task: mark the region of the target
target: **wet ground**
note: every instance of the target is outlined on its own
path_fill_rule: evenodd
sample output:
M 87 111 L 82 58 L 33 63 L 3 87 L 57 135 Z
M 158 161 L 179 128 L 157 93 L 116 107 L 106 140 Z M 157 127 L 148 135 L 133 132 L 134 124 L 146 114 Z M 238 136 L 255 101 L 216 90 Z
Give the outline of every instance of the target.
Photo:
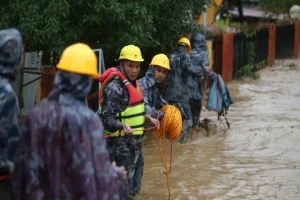
M 228 118 L 231 124 L 231 129 L 227 131 L 221 131 L 226 127 L 219 123 L 215 134 L 211 134 L 207 137 L 200 133 L 197 137 L 184 144 L 173 144 L 173 154 L 172 171 L 170 176 L 171 200 L 199 200 L 212 199 L 216 200 L 267 199 L 288 199 L 295 200 L 300 199 L 300 60 L 287 60 L 285 61 L 277 61 L 274 67 L 260 70 L 258 80 L 245 80 L 233 82 L 228 86 L 236 103 L 230 107 Z M 135 199 L 142 200 L 164 200 L 168 199 L 168 193 L 165 175 L 162 173 L 163 169 L 155 142 L 149 139 L 144 147 L 145 167 L 141 194 Z M 207 117 L 217 124 L 217 116 L 211 112 L 204 112 L 203 117 Z

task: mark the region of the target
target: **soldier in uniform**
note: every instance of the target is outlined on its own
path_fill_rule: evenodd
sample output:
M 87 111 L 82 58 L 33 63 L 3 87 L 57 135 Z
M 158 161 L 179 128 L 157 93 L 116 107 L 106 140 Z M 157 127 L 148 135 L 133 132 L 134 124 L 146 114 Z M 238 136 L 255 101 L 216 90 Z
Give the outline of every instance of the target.
M 12 173 L 15 154 L 21 130 L 20 131 L 19 116 L 20 113 L 17 96 L 14 92 L 10 83 L 15 80 L 17 68 L 20 66 L 22 58 L 22 39 L 20 34 L 18 30 L 14 29 L 8 29 L 6 30 L 1 30 L 0 33 L 0 189 L 1 199 L 7 200 L 12 198 L 12 191 L 10 175 Z
M 215 73 L 211 71 L 211 69 L 209 66 L 209 61 L 207 47 L 205 38 L 203 34 L 199 33 L 196 33 L 192 35 L 191 42 L 192 49 L 190 53 L 191 64 L 196 68 L 200 70 L 200 74 L 189 74 L 188 79 L 188 84 L 190 103 L 191 108 L 192 112 L 193 126 L 194 128 L 196 126 L 200 115 L 202 98 L 203 96 L 203 91 L 205 79 L 208 76 L 209 79 L 213 79 Z
M 102 83 L 100 91 L 101 109 L 101 116 L 106 130 L 108 149 L 111 160 L 116 161 L 117 165 L 121 165 L 125 166 L 128 172 L 128 187 L 129 193 L 128 200 L 132 200 L 134 196 L 140 192 L 141 182 L 143 173 L 144 161 L 142 151 L 142 144 L 144 132 L 143 129 L 145 122 L 148 122 L 154 126 L 159 126 L 159 121 L 145 114 L 144 100 L 142 88 L 137 80 L 140 70 L 140 64 L 143 60 L 139 47 L 133 45 L 129 45 L 123 47 L 120 53 L 119 62 L 120 60 L 120 66 L 106 70 L 100 77 L 100 82 Z
M 139 81 L 141 84 L 143 90 L 145 107 L 146 109 L 146 114 L 151 116 L 151 117 L 160 119 L 161 120 L 163 116 L 163 112 L 160 112 L 159 109 L 163 106 L 168 104 L 162 97 L 163 90 L 164 86 L 164 81 L 167 74 L 170 69 L 169 61 L 168 57 L 164 54 L 158 54 L 153 57 L 153 58 L 150 64 L 150 66 L 146 73 L 145 77 L 141 78 Z
M 87 107 L 85 101 L 92 85 L 92 78 L 98 79 L 97 64 L 97 58 L 93 51 L 88 45 L 82 43 L 78 43 L 70 46 L 65 49 L 57 66 L 57 70 L 55 78 L 55 87 L 48 97 L 35 106 L 25 120 L 24 128 L 17 152 L 14 175 L 13 179 L 17 200 L 64 199 L 82 199 L 89 200 L 115 198 L 126 200 L 126 172 L 124 168 L 120 168 L 111 164 L 106 147 L 103 124 L 97 115 Z
M 175 105 L 180 111 L 183 119 L 182 126 L 182 130 L 181 134 L 176 141 L 183 142 L 188 134 L 192 127 L 192 117 L 190 104 L 189 100 L 188 79 L 188 75 L 193 74 L 200 75 L 201 71 L 200 69 L 192 65 L 191 62 L 189 52 L 190 54 L 191 48 L 190 41 L 186 38 L 181 38 L 177 43 L 177 48 L 175 52 L 169 55 L 171 69 L 167 76 L 165 83 L 166 83 L 166 87 L 164 95 L 164 99 L 170 104 Z

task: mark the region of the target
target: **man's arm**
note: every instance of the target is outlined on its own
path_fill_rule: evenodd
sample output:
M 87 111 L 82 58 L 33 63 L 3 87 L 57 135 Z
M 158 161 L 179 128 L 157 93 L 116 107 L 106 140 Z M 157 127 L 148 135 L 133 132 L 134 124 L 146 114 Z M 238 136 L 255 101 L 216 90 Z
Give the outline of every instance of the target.
M 123 124 L 117 119 L 116 114 L 122 112 L 126 107 L 126 103 L 128 103 L 128 97 L 129 96 L 124 93 L 126 92 L 124 86 L 123 88 L 119 82 L 118 84 L 118 80 L 114 80 L 107 84 L 107 85 L 104 90 L 103 97 L 103 105 L 101 109 L 101 113 L 100 115 L 103 121 L 104 126 L 107 131 L 112 132 L 123 129 Z
M 146 115 L 148 115 L 154 118 L 157 118 L 157 112 L 154 105 L 150 105 L 149 98 L 155 98 L 153 97 L 149 97 L 149 94 L 147 89 L 145 88 L 143 88 L 144 101 L 145 111 Z
M 184 61 L 184 65 L 183 63 L 184 68 L 189 74 L 197 76 L 203 76 L 203 70 L 202 65 L 198 65 L 198 63 L 196 64 L 193 62 L 191 62 L 191 58 L 189 54 L 186 54 Z

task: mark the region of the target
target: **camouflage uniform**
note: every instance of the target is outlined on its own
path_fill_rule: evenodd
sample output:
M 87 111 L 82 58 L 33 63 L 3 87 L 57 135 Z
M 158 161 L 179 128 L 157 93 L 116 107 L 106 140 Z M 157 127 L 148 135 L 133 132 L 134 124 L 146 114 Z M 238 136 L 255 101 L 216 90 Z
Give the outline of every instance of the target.
M 191 110 L 189 102 L 188 80 L 188 76 L 191 74 L 195 74 L 199 76 L 202 71 L 198 68 L 192 65 L 190 59 L 190 55 L 186 53 L 184 48 L 179 46 L 175 52 L 169 56 L 171 68 L 167 75 L 165 83 L 166 83 L 166 90 L 164 95 L 164 99 L 169 103 L 175 105 L 180 111 L 182 115 L 183 120 L 183 124 L 181 136 L 179 137 L 178 141 L 182 141 L 186 136 L 192 127 L 192 117 Z
M 90 90 L 92 82 L 90 77 L 69 72 L 57 71 L 55 79 L 55 88 L 48 97 L 35 106 L 26 118 L 23 133 L 19 145 L 16 157 L 16 166 L 13 179 L 16 193 L 16 199 L 29 200 L 51 199 L 62 200 L 84 199 L 88 200 L 111 199 L 126 199 L 126 184 L 121 173 L 112 166 L 106 148 L 106 143 L 103 133 L 104 129 L 100 118 L 86 106 L 85 100 Z
M 191 64 L 200 70 L 200 74 L 190 74 L 188 78 L 188 82 L 189 94 L 190 102 L 192 113 L 193 122 L 193 126 L 196 126 L 199 116 L 201 108 L 201 102 L 203 94 L 203 84 L 207 75 L 206 70 L 205 72 L 205 67 L 209 66 L 209 61 L 207 47 L 205 38 L 203 34 L 199 33 L 194 33 L 191 40 L 192 49 L 190 53 Z M 214 75 L 213 71 L 209 73 L 209 78 L 212 78 Z
M 15 79 L 15 73 L 20 64 L 21 60 L 22 46 L 22 41 L 20 33 L 14 29 L 10 29 L 6 30 L 1 30 L 0 33 L 0 176 L 10 174 L 13 168 L 13 165 L 15 153 L 20 134 L 19 115 L 20 111 L 19 110 L 18 100 L 16 95 L 13 90 L 10 82 Z M 9 180 L 0 180 L 0 189 L 1 199 L 10 199 L 11 188 L 11 184 Z
M 162 86 L 157 84 L 154 78 L 155 69 L 151 66 L 147 71 L 145 75 L 145 77 L 141 78 L 139 81 L 141 84 L 143 90 L 144 98 L 144 102 L 145 106 L 146 114 L 156 119 L 160 119 L 163 117 L 163 113 L 158 110 L 163 106 L 168 104 L 162 97 L 160 89 Z
M 142 152 L 142 144 L 143 136 L 123 136 L 121 137 L 111 137 L 107 138 L 107 142 L 108 150 L 110 155 L 111 161 L 116 161 L 118 166 L 125 166 L 128 172 L 128 179 L 129 195 L 126 199 L 132 200 L 134 196 L 140 192 L 142 176 L 143 174 L 144 160 Z M 123 82 L 116 77 L 108 83 L 105 87 L 103 94 L 102 100 L 101 117 L 102 117 L 105 129 L 110 132 L 115 132 L 123 129 L 123 126 L 116 116 L 116 114 L 124 111 L 127 107 L 129 103 L 129 95 L 127 90 Z M 135 86 L 135 82 L 131 84 Z

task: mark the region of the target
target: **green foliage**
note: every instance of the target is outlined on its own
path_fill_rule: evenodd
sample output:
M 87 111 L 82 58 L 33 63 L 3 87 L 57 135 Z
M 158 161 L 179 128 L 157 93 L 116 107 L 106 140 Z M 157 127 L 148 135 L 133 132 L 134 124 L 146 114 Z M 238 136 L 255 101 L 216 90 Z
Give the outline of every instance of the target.
M 294 5 L 300 5 L 300 0 L 261 0 L 260 3 L 261 8 L 267 12 L 271 12 L 276 16 L 277 16 L 284 13 L 289 13 L 290 8 Z
M 266 68 L 267 62 L 265 59 L 264 61 L 262 61 L 256 64 L 248 64 L 246 65 L 237 72 L 238 77 L 243 77 L 245 76 L 250 77 L 254 79 L 257 79 L 258 77 L 256 73 L 256 71 L 257 71 L 264 68 L 265 66 Z
M 167 51 L 171 51 L 179 37 L 180 37 L 199 30 L 199 26 L 193 23 L 192 14 L 201 13 L 203 9 L 204 4 L 210 2 L 210 0 L 146 0 L 142 1 L 132 0 L 89 0 L 85 1 L 81 0 L 74 1 L 68 0 L 53 0 L 49 1 L 45 0 L 25 1 L 11 0 L 0 7 L 1 16 L 0 23 L 0 28 L 16 27 L 21 31 L 27 50 L 43 50 L 49 54 L 52 50 L 55 58 L 54 63 L 56 62 L 62 50 L 68 45 L 75 42 L 86 42 L 94 48 L 103 48 L 106 60 L 113 61 L 123 46 L 129 44 L 134 44 L 140 46 L 143 52 L 153 48 L 157 51 L 162 51 L 162 47 Z
M 215 24 L 218 30 L 223 33 L 224 32 L 226 32 L 227 28 L 228 27 L 230 22 L 229 19 L 230 18 L 225 18 L 227 19 L 221 19 L 216 21 Z
M 256 55 L 255 50 L 253 39 L 256 35 L 259 29 L 258 28 L 254 29 L 249 29 L 249 28 L 246 22 L 242 23 L 237 23 L 231 24 L 231 26 L 239 28 L 243 31 L 243 35 L 244 34 L 246 39 L 247 59 L 247 64 L 244 66 L 237 72 L 237 76 L 240 77 L 246 76 L 250 77 L 254 79 L 258 78 L 255 72 L 265 67 L 267 63 L 266 64 L 266 60 L 256 64 L 254 61 Z

